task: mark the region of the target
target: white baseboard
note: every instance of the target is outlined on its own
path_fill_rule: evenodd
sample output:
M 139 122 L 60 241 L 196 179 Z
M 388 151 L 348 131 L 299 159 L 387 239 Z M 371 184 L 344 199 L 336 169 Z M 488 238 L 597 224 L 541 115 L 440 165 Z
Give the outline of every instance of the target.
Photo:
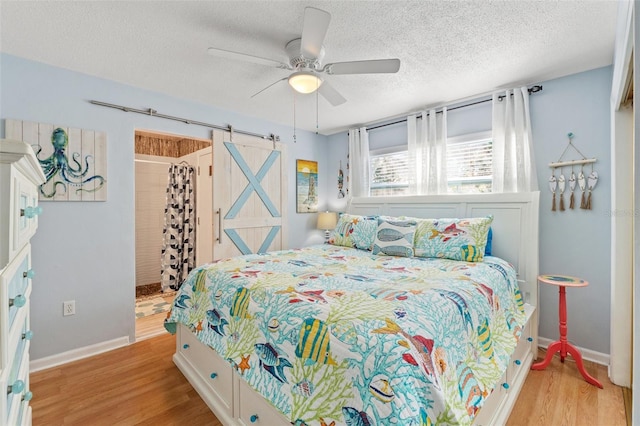
M 609 366 L 610 359 L 610 355 L 591 350 L 576 346 L 581 353 L 584 360 L 591 361 L 602 365 Z M 546 348 L 555 341 L 547 338 L 538 337 L 539 347 L 547 349 Z
M 131 344 L 128 336 L 123 336 L 115 339 L 80 348 L 54 355 L 30 361 L 29 367 L 31 372 L 35 372 L 71 362 L 99 354 Z

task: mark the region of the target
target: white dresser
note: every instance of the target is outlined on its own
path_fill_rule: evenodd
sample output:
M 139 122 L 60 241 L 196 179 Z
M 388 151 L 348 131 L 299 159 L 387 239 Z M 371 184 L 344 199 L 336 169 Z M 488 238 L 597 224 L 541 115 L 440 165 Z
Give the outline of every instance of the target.
M 38 206 L 38 186 L 45 181 L 45 177 L 31 147 L 22 141 L 0 139 L 0 389 L 7 389 L 0 397 L 0 425 L 31 425 L 31 408 L 29 404 L 33 394 L 29 391 L 29 350 L 32 333 L 29 327 L 30 296 L 32 289 L 31 281 L 35 274 L 31 266 L 31 248 L 29 241 L 36 231 L 41 210 Z

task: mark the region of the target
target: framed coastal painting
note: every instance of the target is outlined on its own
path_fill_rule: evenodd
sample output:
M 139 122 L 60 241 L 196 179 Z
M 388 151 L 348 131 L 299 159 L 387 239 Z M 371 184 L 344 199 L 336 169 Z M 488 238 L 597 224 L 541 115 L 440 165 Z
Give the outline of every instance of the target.
M 296 199 L 297 213 L 316 213 L 318 210 L 317 183 L 318 183 L 318 164 L 316 161 L 302 160 L 296 160 Z
M 107 136 L 106 132 L 75 128 L 65 126 L 16 120 L 5 119 L 5 136 L 9 139 L 21 140 L 31 145 L 47 180 L 39 188 L 39 201 L 107 201 L 107 174 L 106 151 Z

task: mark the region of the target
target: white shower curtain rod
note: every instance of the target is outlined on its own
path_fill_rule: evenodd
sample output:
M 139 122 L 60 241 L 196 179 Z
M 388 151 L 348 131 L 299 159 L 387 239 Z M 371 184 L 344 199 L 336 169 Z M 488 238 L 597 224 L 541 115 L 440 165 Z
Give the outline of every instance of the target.
M 93 100 L 89 100 L 89 102 L 95 105 L 107 107 L 121 110 L 125 112 L 132 112 L 156 117 L 171 120 L 182 122 L 186 124 L 192 124 L 219 130 L 229 131 L 233 134 L 233 132 L 277 142 L 280 140 L 279 136 L 274 134 L 264 135 L 242 130 L 235 129 L 231 125 L 223 126 L 202 122 L 158 113 L 156 112 L 158 111 L 151 108 L 147 109 L 139 109 Z
M 134 162 L 145 163 L 152 164 L 165 165 L 169 165 L 173 163 L 169 162 L 165 162 L 148 160 L 140 159 L 134 159 Z

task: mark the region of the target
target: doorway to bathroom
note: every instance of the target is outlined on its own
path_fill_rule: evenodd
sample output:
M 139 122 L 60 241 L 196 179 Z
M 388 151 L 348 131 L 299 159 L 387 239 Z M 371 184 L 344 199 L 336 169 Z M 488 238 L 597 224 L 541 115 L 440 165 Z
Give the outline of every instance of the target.
M 178 285 L 194 266 L 212 261 L 213 244 L 212 225 L 212 167 L 213 155 L 212 144 L 210 140 L 137 129 L 135 133 L 135 176 L 136 316 L 136 341 L 164 332 L 163 325 Z

